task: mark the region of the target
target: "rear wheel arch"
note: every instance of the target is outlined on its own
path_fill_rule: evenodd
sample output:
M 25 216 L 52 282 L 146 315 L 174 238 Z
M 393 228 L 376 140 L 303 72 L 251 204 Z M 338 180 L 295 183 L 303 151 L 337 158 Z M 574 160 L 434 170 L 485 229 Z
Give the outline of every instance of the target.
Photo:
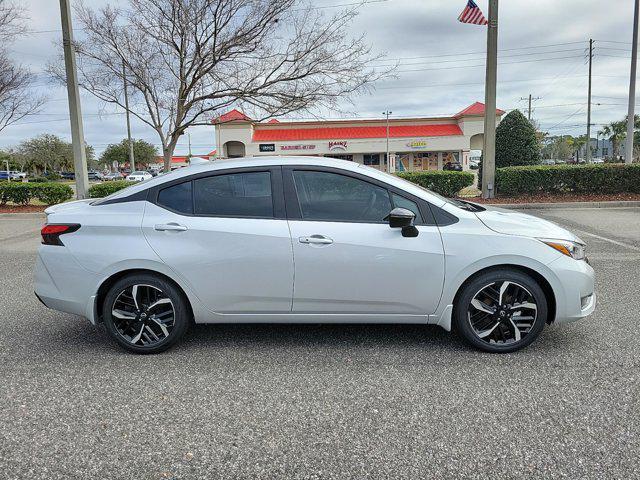
M 458 303 L 458 299 L 465 286 L 477 277 L 488 272 L 498 270 L 515 270 L 525 274 L 531 277 L 537 282 L 544 293 L 547 303 L 548 314 L 547 323 L 553 323 L 556 316 L 556 298 L 552 287 L 548 280 L 540 273 L 528 267 L 515 264 L 499 264 L 486 267 L 473 273 L 459 286 L 454 297 L 453 304 L 454 311 Z
M 148 274 L 156 276 L 172 284 L 180 293 L 183 297 L 188 308 L 192 319 L 193 319 L 193 310 L 190 299 L 182 287 L 174 279 L 163 273 L 154 270 L 142 268 L 133 268 L 116 272 L 102 282 L 98 289 L 96 296 L 96 309 L 99 321 L 102 323 L 104 302 L 107 293 L 114 284 L 121 279 L 127 276 L 138 274 Z

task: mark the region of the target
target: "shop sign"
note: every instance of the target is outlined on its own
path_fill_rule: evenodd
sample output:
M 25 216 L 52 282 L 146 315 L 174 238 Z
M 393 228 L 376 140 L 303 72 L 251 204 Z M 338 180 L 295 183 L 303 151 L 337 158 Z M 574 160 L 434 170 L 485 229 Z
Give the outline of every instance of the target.
M 275 152 L 275 144 L 259 144 L 259 151 L 262 152 Z
M 314 150 L 316 147 L 316 145 L 297 144 L 299 145 L 281 145 L 281 150 L 286 150 L 284 151 L 293 150 Z
M 407 147 L 413 149 L 423 149 L 427 147 L 427 142 L 425 141 L 411 141 L 406 144 Z
M 346 151 L 347 149 L 347 141 L 330 141 L 329 144 L 329 149 L 330 151 L 339 150 Z

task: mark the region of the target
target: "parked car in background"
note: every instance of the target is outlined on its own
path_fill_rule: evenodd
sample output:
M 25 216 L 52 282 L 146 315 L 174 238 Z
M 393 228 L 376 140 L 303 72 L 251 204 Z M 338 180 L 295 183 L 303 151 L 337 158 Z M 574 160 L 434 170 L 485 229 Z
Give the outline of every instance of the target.
M 100 172 L 94 171 L 89 171 L 88 174 L 88 180 L 93 181 L 99 181 L 103 180 L 103 176 Z
M 8 171 L 4 170 L 0 170 L 0 180 L 10 180 L 11 178 L 11 173 Z
M 556 161 L 552 159 L 543 159 L 541 163 L 543 165 L 548 165 L 546 166 L 555 165 L 556 163 Z
M 469 168 L 473 170 L 475 170 L 479 169 L 479 165 L 480 161 L 475 159 L 470 159 L 469 162 Z
M 109 172 L 109 173 L 103 176 L 103 180 L 106 181 L 120 180 L 123 179 L 123 175 L 119 172 Z
M 26 172 L 14 171 L 10 171 L 10 175 L 12 180 L 21 180 L 26 178 L 27 177 L 27 173 Z
M 100 200 L 88 199 L 48 207 L 35 269 L 35 294 L 48 307 L 88 318 L 94 324 L 103 322 L 112 338 L 124 348 L 137 353 L 153 353 L 167 349 L 182 337 L 191 323 L 270 322 L 295 323 L 395 323 L 434 324 L 456 332 L 472 346 L 490 352 L 511 352 L 531 344 L 548 323 L 560 324 L 585 318 L 595 310 L 594 271 L 586 260 L 584 243 L 575 235 L 554 223 L 525 214 L 443 197 L 400 178 L 348 161 L 302 157 L 264 157 L 228 160 L 191 166 L 133 185 Z
M 137 182 L 147 180 L 153 178 L 151 174 L 145 171 L 134 171 L 126 177 L 127 182 L 128 181 Z
M 159 171 L 160 170 L 151 168 L 147 170 L 153 177 L 156 177 L 159 173 Z
M 443 169 L 443 170 L 456 171 L 461 171 L 463 170 L 462 166 L 459 162 L 455 161 L 457 162 L 448 162 L 444 164 Z
M 601 164 L 605 163 L 603 159 L 599 158 L 594 158 L 593 160 L 592 158 L 592 163 L 595 164 Z
M 555 163 L 559 165 L 568 163 L 565 160 L 561 159 L 557 159 L 556 158 Z
M 60 176 L 62 179 L 69 180 L 75 180 L 75 173 L 73 172 L 60 172 Z

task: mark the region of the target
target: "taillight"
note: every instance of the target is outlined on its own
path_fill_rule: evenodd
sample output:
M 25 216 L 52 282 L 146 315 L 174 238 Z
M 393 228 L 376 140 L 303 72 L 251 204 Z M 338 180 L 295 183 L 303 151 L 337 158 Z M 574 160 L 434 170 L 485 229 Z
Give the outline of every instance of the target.
M 67 233 L 75 232 L 80 228 L 80 224 L 48 224 L 43 226 L 41 230 L 42 241 L 41 243 L 45 245 L 52 245 L 63 246 L 60 236 Z

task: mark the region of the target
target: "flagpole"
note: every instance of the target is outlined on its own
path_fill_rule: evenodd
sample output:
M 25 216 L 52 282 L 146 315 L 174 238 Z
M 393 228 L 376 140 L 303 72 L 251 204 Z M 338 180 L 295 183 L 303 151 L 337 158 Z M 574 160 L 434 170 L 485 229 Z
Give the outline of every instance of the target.
M 497 72 L 497 48 L 498 26 L 498 0 L 489 0 L 487 35 L 487 52 L 485 86 L 485 102 L 484 135 L 482 166 L 482 198 L 495 198 L 495 139 L 496 117 L 496 94 Z

